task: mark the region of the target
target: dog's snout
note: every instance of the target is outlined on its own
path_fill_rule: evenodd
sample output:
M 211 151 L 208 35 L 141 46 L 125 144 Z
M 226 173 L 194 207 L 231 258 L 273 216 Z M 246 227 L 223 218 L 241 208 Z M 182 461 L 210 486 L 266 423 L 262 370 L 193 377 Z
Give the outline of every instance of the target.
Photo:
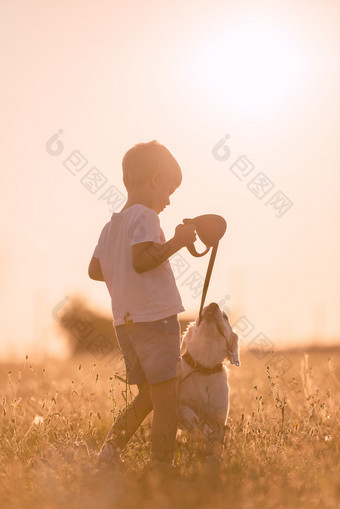
M 218 305 L 215 303 L 211 303 L 205 308 L 204 315 L 205 319 L 209 321 L 213 320 L 215 316 L 217 309 L 219 309 Z
M 213 302 L 209 304 L 208 309 L 212 311 L 213 311 L 219 308 L 218 304 L 214 302 Z

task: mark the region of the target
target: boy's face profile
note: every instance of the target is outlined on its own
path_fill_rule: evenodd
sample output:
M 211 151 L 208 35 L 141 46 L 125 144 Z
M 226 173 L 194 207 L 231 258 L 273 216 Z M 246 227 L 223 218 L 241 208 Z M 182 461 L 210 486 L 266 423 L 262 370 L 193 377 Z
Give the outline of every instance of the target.
M 151 179 L 151 207 L 158 215 L 168 205 L 170 205 L 170 201 L 169 197 L 175 191 L 176 187 L 172 181 L 166 175 L 156 172 Z

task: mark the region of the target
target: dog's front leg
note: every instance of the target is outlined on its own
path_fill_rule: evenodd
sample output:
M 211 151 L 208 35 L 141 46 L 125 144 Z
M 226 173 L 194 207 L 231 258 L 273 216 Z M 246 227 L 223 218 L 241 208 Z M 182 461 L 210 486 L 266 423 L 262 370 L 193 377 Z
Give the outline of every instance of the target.
M 224 424 L 220 423 L 215 423 L 208 426 L 206 423 L 203 428 L 211 431 L 207 433 L 208 442 L 207 440 L 205 451 L 208 459 L 210 459 L 215 462 L 220 462 L 222 458 L 223 447 L 224 439 Z
M 199 417 L 190 407 L 183 405 L 179 405 L 178 410 L 178 427 L 192 432 L 193 434 L 197 436 L 201 434 L 201 421 Z

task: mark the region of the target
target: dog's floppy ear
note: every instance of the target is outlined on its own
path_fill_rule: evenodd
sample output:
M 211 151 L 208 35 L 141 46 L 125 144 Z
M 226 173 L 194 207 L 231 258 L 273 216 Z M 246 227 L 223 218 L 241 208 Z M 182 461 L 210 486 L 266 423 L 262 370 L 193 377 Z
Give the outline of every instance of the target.
M 239 366 L 241 365 L 240 359 L 239 348 L 239 339 L 237 334 L 233 331 L 232 332 L 232 347 L 230 353 L 230 361 L 232 365 Z

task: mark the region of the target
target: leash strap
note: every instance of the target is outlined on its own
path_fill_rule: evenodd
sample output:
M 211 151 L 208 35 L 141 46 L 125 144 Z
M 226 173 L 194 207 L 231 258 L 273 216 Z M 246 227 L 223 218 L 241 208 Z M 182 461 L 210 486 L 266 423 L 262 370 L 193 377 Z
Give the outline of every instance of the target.
M 202 319 L 202 311 L 204 304 L 209 284 L 213 267 L 216 256 L 218 246 L 218 242 L 212 246 L 212 250 L 206 275 L 205 278 L 204 285 L 202 293 L 201 303 L 199 313 L 198 323 L 199 325 Z
M 185 380 L 194 373 L 197 372 L 197 368 L 195 368 L 190 372 L 183 378 L 179 380 L 179 384 L 183 383 L 184 381 Z

